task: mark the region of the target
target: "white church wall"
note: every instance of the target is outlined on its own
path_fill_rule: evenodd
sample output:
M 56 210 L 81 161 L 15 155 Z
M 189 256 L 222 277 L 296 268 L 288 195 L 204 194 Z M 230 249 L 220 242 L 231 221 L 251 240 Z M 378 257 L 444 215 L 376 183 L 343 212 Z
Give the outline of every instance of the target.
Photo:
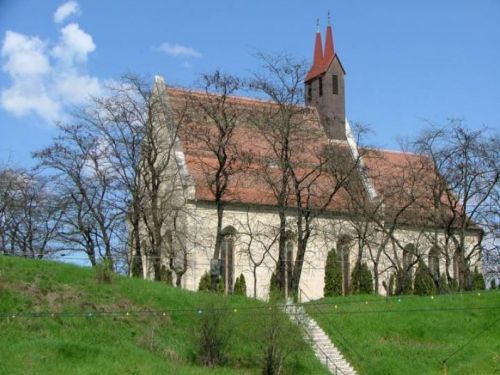
M 241 274 L 245 276 L 248 296 L 254 296 L 254 279 L 251 262 L 247 252 L 249 238 L 248 231 L 252 232 L 254 237 L 261 236 L 260 243 L 254 239 L 251 249 L 253 256 L 259 260 L 265 251 L 266 239 L 270 243 L 279 226 L 279 216 L 269 209 L 253 207 L 250 211 L 248 208 L 228 205 L 224 214 L 223 228 L 232 225 L 237 231 L 234 262 L 234 279 Z M 355 235 L 350 221 L 340 218 L 319 218 L 314 221 L 314 231 L 309 242 L 302 273 L 300 285 L 307 299 L 315 299 L 323 297 L 324 279 L 324 270 L 327 253 L 336 246 L 337 239 L 346 234 L 354 238 L 350 246 L 350 273 L 355 264 L 358 253 Z M 189 204 L 188 227 L 187 232 L 191 234 L 187 240 L 189 251 L 189 269 L 184 278 L 183 287 L 195 291 L 203 274 L 209 270 L 214 247 L 217 221 L 214 204 L 200 203 Z M 256 271 L 257 279 L 257 298 L 268 299 L 270 278 L 275 269 L 278 256 L 278 246 L 277 241 Z M 428 251 L 433 247 L 430 237 L 425 230 L 401 229 L 395 232 L 395 236 L 402 245 L 413 244 L 418 254 L 422 254 L 423 259 L 427 262 Z M 379 265 L 380 277 L 380 294 L 386 294 L 381 282 L 388 283 L 390 275 L 394 272 L 388 257 L 382 254 Z M 374 267 L 366 249 L 362 257 L 372 269 Z M 294 218 L 291 214 L 288 218 L 291 232 L 294 230 Z M 402 260 L 402 254 L 396 254 L 392 259 Z M 440 267 L 444 272 L 445 262 L 441 258 Z M 437 235 L 440 241 L 444 241 L 442 233 Z M 397 248 L 385 250 L 390 251 L 402 252 Z M 467 240 L 473 245 L 474 237 Z
M 253 266 L 248 253 L 248 245 L 252 237 L 251 252 L 255 260 L 260 261 L 267 248 L 271 248 L 261 265 L 256 268 L 256 297 L 264 300 L 268 298 L 271 275 L 275 272 L 278 255 L 277 233 L 279 226 L 279 216 L 270 208 L 254 206 L 250 208 L 233 204 L 227 204 L 224 214 L 223 227 L 232 226 L 236 231 L 234 261 L 234 280 L 242 273 L 245 277 L 248 296 L 254 296 L 254 279 Z M 349 262 L 350 266 L 349 276 L 354 266 L 358 255 L 356 232 L 352 222 L 347 217 L 318 217 L 313 224 L 314 230 L 309 241 L 302 272 L 300 286 L 303 300 L 323 298 L 325 266 L 327 254 L 332 248 L 337 248 L 337 242 L 344 234 L 351 237 Z M 192 201 L 182 207 L 182 224 L 178 227 L 182 232 L 183 249 L 187 258 L 188 269 L 182 278 L 182 287 L 191 290 L 197 290 L 201 276 L 210 270 L 210 262 L 214 252 L 217 218 L 214 203 Z M 443 233 L 435 233 L 426 229 L 397 229 L 394 234 L 402 247 L 413 243 L 416 251 L 426 263 L 435 239 L 441 247 L 446 239 Z M 392 248 L 389 243 L 385 250 L 391 257 L 382 254 L 379 261 L 379 293 L 385 295 L 384 281 L 388 286 L 390 276 L 395 272 L 392 261 L 402 262 L 402 253 L 399 247 Z M 441 274 L 449 267 L 449 273 L 453 276 L 453 261 L 446 263 L 444 257 L 440 257 L 439 266 Z M 372 231 L 371 244 L 374 248 L 382 241 L 382 234 L 373 227 Z M 143 257 L 143 264 L 147 278 L 153 278 L 152 262 Z M 362 260 L 373 270 L 373 263 L 365 247 Z M 468 250 L 477 244 L 476 236 L 470 236 L 466 239 Z M 287 219 L 289 223 L 289 230 L 295 232 L 294 215 L 289 215 Z M 166 254 L 163 264 L 168 265 Z M 296 242 L 293 250 L 296 257 Z

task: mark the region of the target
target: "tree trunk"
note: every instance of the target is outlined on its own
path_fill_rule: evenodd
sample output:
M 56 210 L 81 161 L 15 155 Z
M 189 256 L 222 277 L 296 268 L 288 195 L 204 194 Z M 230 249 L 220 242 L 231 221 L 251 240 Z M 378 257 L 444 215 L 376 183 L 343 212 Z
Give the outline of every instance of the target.
M 285 215 L 284 210 L 280 210 L 279 215 L 280 220 L 280 224 L 279 233 L 280 231 L 279 240 L 279 249 L 277 269 L 276 276 L 277 283 L 280 291 L 283 292 L 285 291 L 285 265 L 286 243 L 286 219 Z
M 253 284 L 254 290 L 253 292 L 254 298 L 257 298 L 257 267 L 254 266 L 253 269 Z
M 379 294 L 379 277 L 378 266 L 378 262 L 373 262 L 373 273 L 374 281 L 375 293 L 378 294 Z

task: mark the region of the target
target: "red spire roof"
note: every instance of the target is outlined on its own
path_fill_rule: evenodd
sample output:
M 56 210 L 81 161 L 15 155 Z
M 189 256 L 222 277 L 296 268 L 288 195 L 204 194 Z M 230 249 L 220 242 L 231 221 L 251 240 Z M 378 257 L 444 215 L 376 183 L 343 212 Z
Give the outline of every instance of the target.
M 316 34 L 314 54 L 313 60 L 313 64 L 308 73 L 305 79 L 305 83 L 325 73 L 335 57 L 335 54 L 333 38 L 333 33 L 332 28 L 329 23 L 326 29 L 326 35 L 324 55 L 323 54 L 321 42 L 321 35 L 319 31 Z
M 335 54 L 334 52 L 333 35 L 332 28 L 330 24 L 327 26 L 326 33 L 325 47 L 324 60 L 324 64 L 328 66 Z
M 317 30 L 315 40 L 315 45 L 313 59 L 313 64 L 308 73 L 305 80 L 306 82 L 311 79 L 322 73 L 324 64 L 324 59 L 322 46 L 321 33 Z
M 321 35 L 319 31 L 317 31 L 316 36 L 315 42 L 315 46 L 313 60 L 313 67 L 316 66 L 322 66 L 323 64 L 323 57 L 322 42 Z

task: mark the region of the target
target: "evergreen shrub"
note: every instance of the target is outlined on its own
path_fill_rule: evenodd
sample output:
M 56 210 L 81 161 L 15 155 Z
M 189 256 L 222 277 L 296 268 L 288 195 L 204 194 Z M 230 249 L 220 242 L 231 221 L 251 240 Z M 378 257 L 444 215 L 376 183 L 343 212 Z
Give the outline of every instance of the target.
M 372 274 L 369 269 L 366 263 L 360 263 L 358 262 L 354 268 L 351 275 L 352 285 L 352 292 L 355 294 L 360 293 L 367 294 L 371 294 L 373 291 L 373 281 Z
M 485 283 L 484 276 L 479 271 L 477 267 L 477 265 L 474 269 L 474 271 L 472 277 L 472 282 L 473 290 L 485 290 Z
M 242 274 L 236 279 L 235 283 L 234 290 L 233 294 L 238 295 L 246 296 L 246 282 L 245 278 L 243 274 Z
M 420 262 L 415 274 L 414 293 L 421 296 L 428 295 L 434 295 L 436 292 L 435 284 L 431 274 L 427 266 L 422 262 Z
M 337 255 L 335 249 L 332 249 L 327 255 L 326 263 L 325 267 L 324 286 L 324 296 L 327 297 L 331 296 L 342 295 L 342 274 L 341 265 L 337 258 Z

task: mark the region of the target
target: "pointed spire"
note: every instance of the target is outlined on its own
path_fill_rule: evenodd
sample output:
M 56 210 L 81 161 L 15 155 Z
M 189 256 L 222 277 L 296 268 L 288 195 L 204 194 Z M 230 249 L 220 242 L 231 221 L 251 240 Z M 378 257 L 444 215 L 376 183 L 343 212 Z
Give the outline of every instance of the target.
M 317 21 L 318 29 L 316 33 L 315 41 L 315 45 L 313 59 L 313 65 L 311 69 L 322 66 L 323 64 L 323 54 L 322 43 L 321 34 L 319 30 L 319 18 Z
M 333 35 L 332 28 L 330 22 L 330 12 L 328 12 L 328 24 L 326 29 L 325 48 L 324 59 L 324 63 L 327 64 L 333 59 L 334 55 L 334 50 Z
M 317 31 L 315 37 L 315 42 L 313 58 L 313 63 L 304 81 L 307 82 L 312 79 L 325 72 L 324 71 L 325 61 L 323 53 L 323 47 L 321 35 L 319 28 L 319 18 L 317 21 Z

